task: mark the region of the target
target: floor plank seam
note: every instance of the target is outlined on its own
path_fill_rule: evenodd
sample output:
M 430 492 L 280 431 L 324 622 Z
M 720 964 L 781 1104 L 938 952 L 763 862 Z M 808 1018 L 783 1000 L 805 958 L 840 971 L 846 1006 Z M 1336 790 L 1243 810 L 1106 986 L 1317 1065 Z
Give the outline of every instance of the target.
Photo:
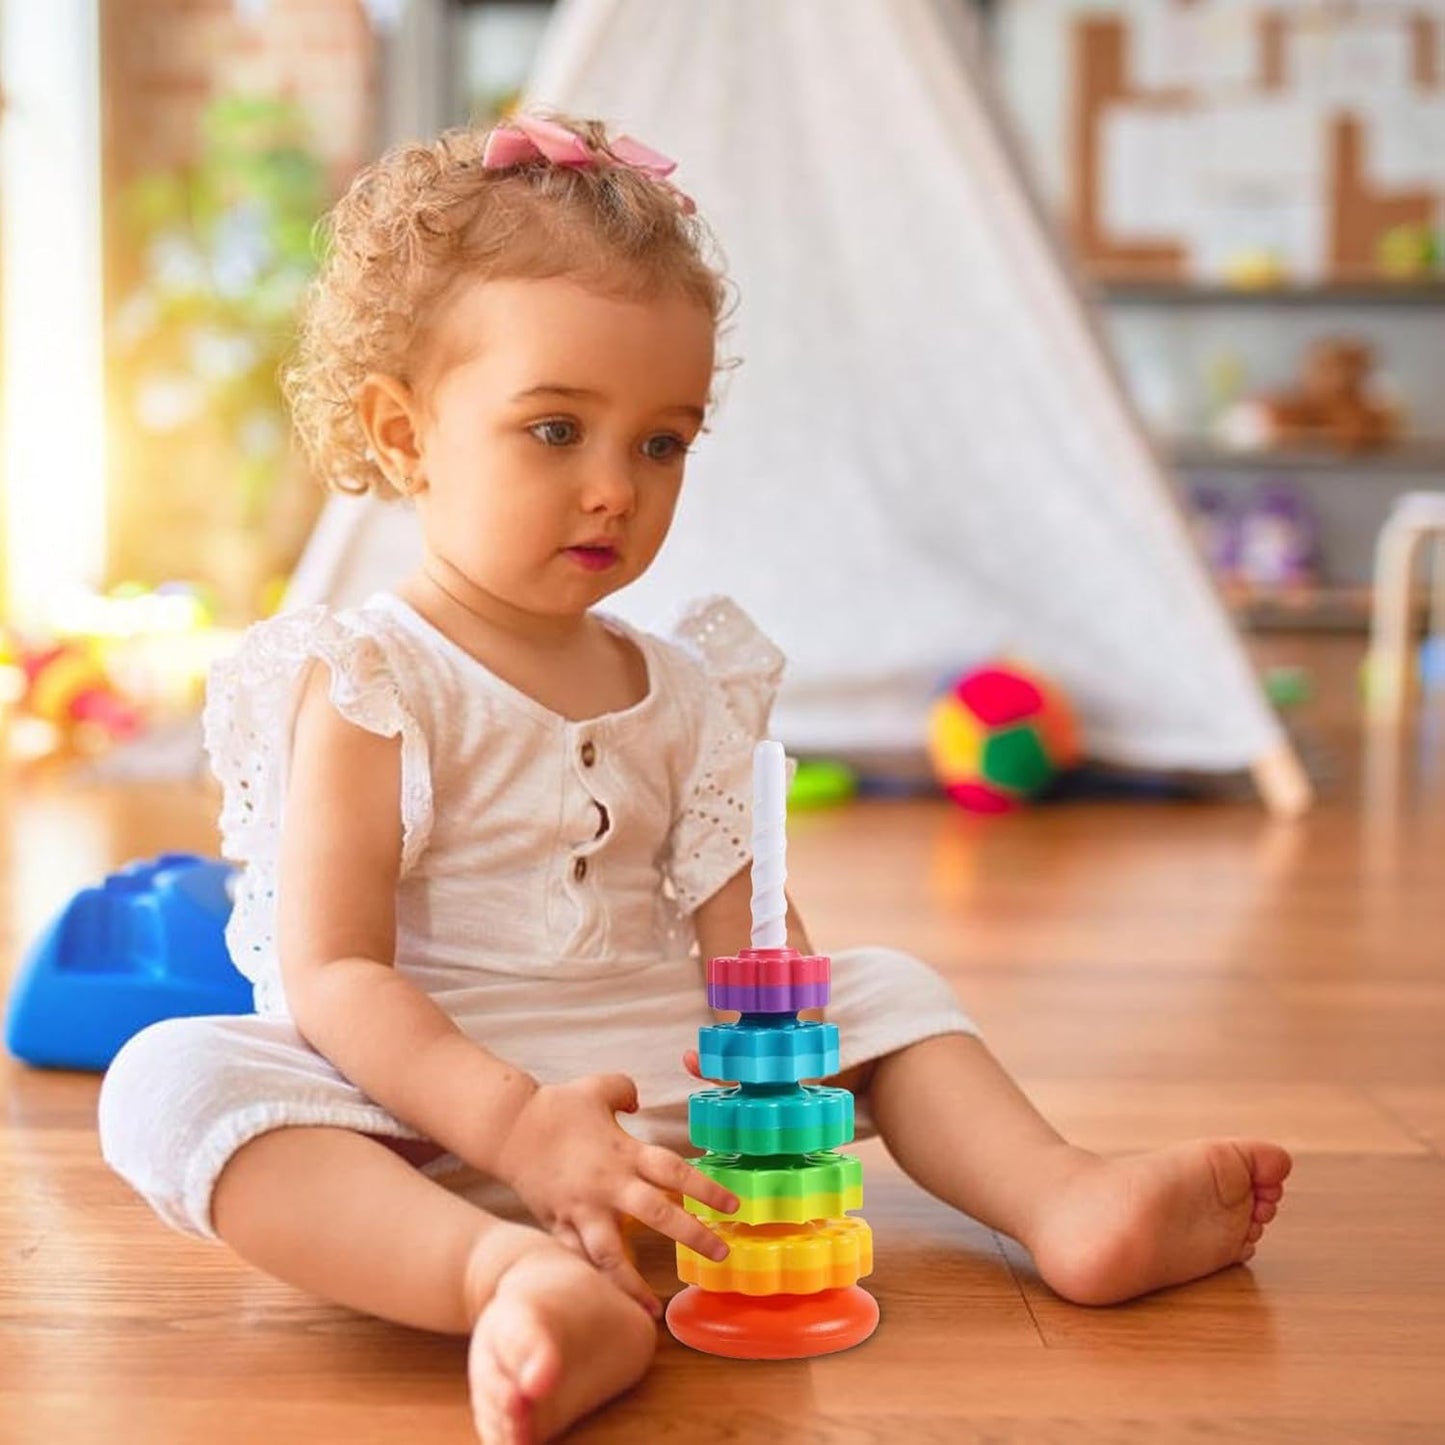
M 1010 1259 L 1002 1238 L 997 1231 L 990 1229 L 989 1233 L 1032 1324 L 1042 1348 L 1049 1349 L 1049 1344 L 1021 1280 Z
M 1373 1089 L 1367 1087 L 1361 1091 L 1370 1104 L 1381 1111 L 1409 1137 L 1422 1147 L 1430 1156 L 1445 1163 L 1445 1152 L 1440 1143 L 1427 1131 L 1423 1131 L 1395 1109 Z

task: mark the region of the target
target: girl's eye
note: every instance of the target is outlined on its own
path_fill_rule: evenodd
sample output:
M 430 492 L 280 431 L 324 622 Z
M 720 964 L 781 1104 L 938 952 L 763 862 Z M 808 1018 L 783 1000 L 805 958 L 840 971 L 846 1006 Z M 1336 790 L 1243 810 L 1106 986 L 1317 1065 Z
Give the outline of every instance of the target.
M 644 454 L 651 460 L 660 461 L 669 461 L 686 454 L 689 446 L 682 438 L 674 434 L 658 434 L 647 439 L 643 445 Z
M 563 447 L 573 444 L 580 437 L 580 431 L 575 422 L 564 419 L 550 419 L 538 423 L 529 428 L 531 434 L 547 446 Z

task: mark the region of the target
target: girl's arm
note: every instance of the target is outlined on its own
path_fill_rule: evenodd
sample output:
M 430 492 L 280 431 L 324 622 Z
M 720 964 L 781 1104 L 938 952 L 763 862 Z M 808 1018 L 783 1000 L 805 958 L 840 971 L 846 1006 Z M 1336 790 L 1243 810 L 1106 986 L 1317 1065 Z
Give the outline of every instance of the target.
M 511 1185 L 535 1219 L 655 1314 L 661 1308 L 630 1259 L 621 1238 L 617 1216 L 624 1212 L 715 1260 L 727 1249 L 679 1200 L 685 1193 L 725 1213 L 737 1210 L 738 1198 L 668 1149 L 632 1138 L 617 1121 L 617 1113 L 638 1108 L 636 1084 L 620 1072 L 544 1086 L 470 1040 L 434 1002 L 395 970 L 395 897 L 402 855 L 400 742 L 376 736 L 342 719 L 328 701 L 329 676 L 323 665 L 307 679 L 294 734 L 279 866 L 278 935 L 283 983 L 294 1020 L 303 1035 L 347 1077 L 390 1112 L 473 1166 Z
M 494 1172 L 498 1150 L 523 1106 L 537 1090 L 537 1081 L 470 1040 L 436 1004 L 395 969 L 395 899 L 402 849 L 400 740 L 371 733 L 343 719 L 329 702 L 330 669 L 319 663 L 307 679 L 294 730 L 279 861 L 278 944 L 285 995 L 298 1031 L 351 1081 L 394 1115 L 481 1170 Z

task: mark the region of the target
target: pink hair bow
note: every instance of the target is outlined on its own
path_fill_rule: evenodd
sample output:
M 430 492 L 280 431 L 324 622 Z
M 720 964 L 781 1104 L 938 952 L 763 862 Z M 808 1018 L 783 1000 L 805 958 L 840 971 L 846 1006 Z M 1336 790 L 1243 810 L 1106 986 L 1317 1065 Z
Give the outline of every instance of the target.
M 518 113 L 492 129 L 484 146 L 482 165 L 485 169 L 503 169 L 541 159 L 558 166 L 580 168 L 596 167 L 601 157 L 579 135 L 559 124 L 541 117 Z M 676 169 L 676 162 L 629 136 L 620 136 L 610 142 L 602 154 L 617 164 L 641 172 L 673 194 L 684 212 L 690 215 L 695 209 L 694 201 L 665 179 Z

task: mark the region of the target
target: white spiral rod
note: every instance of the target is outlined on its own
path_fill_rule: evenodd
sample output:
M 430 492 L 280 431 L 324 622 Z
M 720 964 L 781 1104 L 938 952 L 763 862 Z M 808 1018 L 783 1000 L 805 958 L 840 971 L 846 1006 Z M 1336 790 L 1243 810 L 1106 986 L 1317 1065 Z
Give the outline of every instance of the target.
M 766 740 L 756 744 L 754 755 L 754 785 L 751 882 L 752 946 L 757 949 L 786 947 L 786 759 L 782 743 Z

